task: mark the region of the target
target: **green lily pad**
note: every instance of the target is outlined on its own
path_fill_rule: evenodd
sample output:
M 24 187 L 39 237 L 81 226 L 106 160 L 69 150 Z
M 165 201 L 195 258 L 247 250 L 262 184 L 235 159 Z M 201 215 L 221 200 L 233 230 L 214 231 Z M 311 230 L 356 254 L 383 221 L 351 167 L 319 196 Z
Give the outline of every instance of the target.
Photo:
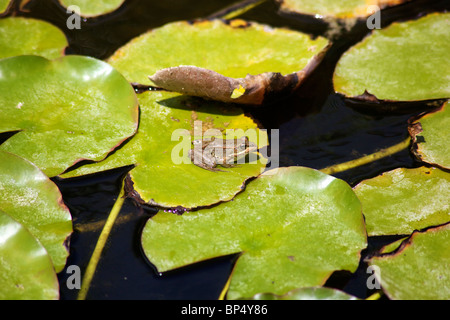
M 228 299 L 249 297 L 262 292 L 270 292 L 280 295 L 296 288 L 322 285 L 335 270 L 346 270 L 355 271 L 359 262 L 361 250 L 366 247 L 366 234 L 359 201 L 349 186 L 343 181 L 309 168 L 299 167 L 270 169 L 248 184 L 243 192 L 238 194 L 232 201 L 220 204 L 212 208 L 186 213 L 181 216 L 165 212 L 160 212 L 148 220 L 143 230 L 142 241 L 143 250 L 151 263 L 161 272 L 170 270 L 215 257 L 242 252 L 232 272 L 230 285 L 227 295 Z
M 423 116 L 410 125 L 409 131 L 415 144 L 413 151 L 418 158 L 423 161 L 446 169 L 450 169 L 450 156 L 448 150 L 450 133 L 447 131 L 450 127 L 450 108 L 448 100 L 439 110 L 427 114 Z
M 63 202 L 62 197 L 56 185 L 34 165 L 28 161 L 17 156 L 6 152 L 0 151 L 0 210 L 8 214 L 27 229 L 45 247 L 53 262 L 55 270 L 58 272 L 62 270 L 65 264 L 68 252 L 64 244 L 68 238 L 72 231 L 72 225 L 70 212 Z
M 94 0 L 96 1 L 88 0 L 58 0 L 62 5 L 67 8 L 71 6 L 75 6 L 79 7 L 80 11 L 80 15 L 84 17 L 91 17 L 98 16 L 113 12 L 119 8 L 123 4 L 125 0 Z
M 341 1 L 333 0 L 277 0 L 280 5 L 280 11 L 284 13 L 289 13 L 313 15 L 320 18 L 324 17 L 343 18 L 366 17 L 374 13 L 370 10 L 370 6 L 376 5 L 382 9 L 410 1 L 411 0 L 381 0 L 377 1 L 357 0 L 339 0 Z
M 375 274 L 384 291 L 389 298 L 399 300 L 450 300 L 450 274 L 449 270 L 450 260 L 450 223 L 443 226 L 431 229 L 424 232 L 414 232 L 410 238 L 402 243 L 402 247 L 394 253 L 372 258 L 370 264 L 376 266 L 375 270 Z
M 384 235 L 409 234 L 415 230 L 437 225 L 450 221 L 450 208 L 448 200 L 450 196 L 450 174 L 436 168 L 421 167 L 412 169 L 399 168 L 382 174 L 374 178 L 365 180 L 355 186 L 354 190 L 361 202 L 369 236 Z
M 217 129 L 221 136 L 227 130 L 235 129 L 238 139 L 247 131 L 255 136 L 249 136 L 250 141 L 256 143 L 261 147 L 267 146 L 267 132 L 258 130 L 253 120 L 246 116 L 241 109 L 214 102 L 206 102 L 201 99 L 184 96 L 177 93 L 154 91 L 142 93 L 138 95 L 141 112 L 139 131 L 132 139 L 119 150 L 102 162 L 85 165 L 61 176 L 65 178 L 89 174 L 129 165 L 136 165 L 129 174 L 134 190 L 139 201 L 164 207 L 175 207 L 180 206 L 187 208 L 209 205 L 215 203 L 232 199 L 237 192 L 241 191 L 243 185 L 246 180 L 259 174 L 264 170 L 267 161 L 263 158 L 257 158 L 251 161 L 232 168 L 219 168 L 227 172 L 212 172 L 194 165 L 188 157 L 187 153 L 191 146 L 191 139 L 198 139 L 202 136 L 194 135 L 196 129 L 200 135 L 207 134 L 206 129 Z M 195 121 L 200 121 L 201 127 L 194 128 Z
M 138 108 L 136 96 L 133 89 L 123 76 L 106 63 L 93 58 L 78 56 L 68 56 L 49 61 L 43 57 L 33 56 L 20 56 L 0 60 L 0 92 L 0 132 L 19 131 L 0 146 L 0 150 L 11 152 L 29 160 L 38 166 L 50 177 L 58 175 L 74 164 L 85 159 L 96 161 L 104 159 L 111 151 L 136 132 L 138 123 Z
M 311 287 L 307 288 L 300 288 L 292 290 L 287 293 L 283 295 L 277 295 L 270 293 L 261 293 L 256 295 L 251 298 L 254 300 L 357 300 L 359 299 L 342 291 L 335 289 L 324 287 Z
M 14 56 L 25 55 L 39 55 L 49 59 L 53 59 L 64 55 L 64 49 L 69 45 L 63 32 L 51 24 L 47 22 L 35 19 L 18 17 L 10 17 L 8 18 L 0 19 L 0 59 Z
M 0 14 L 5 13 L 8 8 L 11 2 L 11 0 L 0 0 Z
M 58 281 L 51 259 L 44 248 L 37 239 L 33 237 L 27 229 L 4 212 L 0 211 L 0 300 L 53 300 L 59 298 L 59 288 Z
M 409 235 L 408 237 L 404 237 L 397 240 L 382 247 L 380 251 L 379 249 L 379 255 L 384 254 L 392 253 L 400 248 L 404 240 L 408 239 Z
M 434 13 L 413 21 L 394 23 L 385 29 L 374 30 L 372 34 L 346 52 L 339 61 L 336 67 L 333 80 L 335 90 L 347 97 L 366 100 L 417 101 L 445 98 L 450 98 L 450 88 L 448 84 L 450 73 L 450 61 L 447 56 L 450 49 L 450 13 Z
M 192 23 L 186 22 L 171 23 L 137 37 L 117 51 L 108 61 L 121 72 L 130 82 L 158 86 L 168 90 L 205 97 L 220 101 L 250 104 L 261 104 L 267 95 L 274 95 L 295 89 L 312 71 L 323 57 L 329 43 L 325 38 L 319 37 L 313 40 L 310 36 L 296 31 L 237 20 L 227 21 L 216 20 L 208 21 L 203 20 Z

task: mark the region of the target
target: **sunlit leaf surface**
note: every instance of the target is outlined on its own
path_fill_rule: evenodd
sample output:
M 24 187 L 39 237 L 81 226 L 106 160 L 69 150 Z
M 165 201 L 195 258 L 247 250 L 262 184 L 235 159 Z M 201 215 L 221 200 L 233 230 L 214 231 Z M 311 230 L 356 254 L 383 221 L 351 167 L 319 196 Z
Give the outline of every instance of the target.
M 374 257 L 369 263 L 378 268 L 377 277 L 384 291 L 391 299 L 406 300 L 450 300 L 450 274 L 449 270 L 450 260 L 450 224 L 447 225 L 433 229 L 429 229 L 425 232 L 416 232 L 401 246 L 399 250 L 389 255 L 378 257 Z
M 8 215 L 0 210 L 0 300 L 47 300 L 59 298 L 59 287 L 58 282 L 51 259 L 44 248 L 37 239 L 33 237 L 27 229 Z
M 237 102 L 256 104 L 261 103 L 265 91 L 279 93 L 284 90 L 291 90 L 297 87 L 313 70 L 321 60 L 329 42 L 324 38 L 318 37 L 313 40 L 309 35 L 290 30 L 237 20 L 226 23 L 220 20 L 208 21 L 204 20 L 192 23 L 186 22 L 171 23 L 148 32 L 134 39 L 118 50 L 108 61 L 124 74 L 129 81 L 144 84 L 155 85 L 148 77 L 155 75 L 152 79 L 165 89 L 196 95 L 203 91 L 203 96 L 222 101 L 226 100 L 216 98 L 225 90 L 229 98 L 240 85 L 248 87 L 246 92 L 232 98 Z M 162 75 L 154 74 L 163 69 L 181 66 L 192 66 L 212 71 L 207 74 L 195 70 L 171 69 Z M 235 81 L 234 78 L 245 78 L 248 74 L 257 75 L 265 73 L 270 73 L 246 82 Z M 249 101 L 245 100 L 246 94 L 255 91 L 258 96 Z M 208 87 L 212 87 L 208 93 L 204 93 Z
M 236 133 L 237 138 L 248 134 L 250 140 L 262 147 L 267 145 L 267 132 L 259 130 L 253 120 L 245 115 L 241 109 L 222 104 L 166 92 L 146 92 L 138 95 L 141 112 L 139 131 L 126 145 L 103 161 L 95 164 L 88 164 L 62 176 L 66 178 L 98 172 L 129 165 L 137 165 L 129 172 L 133 187 L 142 201 L 166 207 L 175 207 L 180 206 L 187 208 L 208 205 L 233 198 L 241 189 L 246 180 L 261 173 L 266 164 L 267 160 L 254 154 L 248 161 L 232 168 L 217 167 L 222 171 L 212 172 L 194 165 L 187 154 L 194 139 L 209 139 L 208 130 L 216 130 L 220 137 L 230 131 Z
M 290 167 L 270 170 L 248 184 L 245 190 L 229 202 L 223 203 L 212 208 L 186 213 L 181 216 L 166 212 L 160 212 L 148 220 L 142 235 L 142 243 L 144 251 L 150 261 L 161 272 L 167 271 L 200 261 L 234 253 L 243 252 L 235 264 L 227 297 L 231 299 L 249 297 L 262 292 L 270 292 L 276 294 L 284 294 L 295 288 L 322 285 L 334 270 L 355 270 L 359 262 L 360 252 L 366 245 L 366 234 L 359 201 L 351 189 L 345 182 L 312 169 L 301 167 Z
M 124 2 L 126 0 L 94 0 L 96 1 L 88 0 L 58 0 L 64 7 L 69 8 L 72 6 L 77 6 L 79 9 L 79 14 L 84 17 L 92 17 L 101 15 L 109 13 L 114 11 L 120 7 Z
M 68 56 L 52 60 L 36 56 L 20 56 L 0 60 L 0 118 L 0 132 L 19 131 L 0 146 L 0 150 L 11 152 L 29 160 L 35 164 L 51 177 L 62 173 L 69 167 L 82 160 L 102 160 L 115 148 L 136 132 L 138 124 L 138 108 L 136 96 L 133 89 L 123 76 L 106 63 L 92 58 L 80 56 Z
M 426 114 L 414 122 L 410 127 L 410 133 L 416 145 L 414 152 L 420 160 L 446 169 L 450 169 L 450 154 L 448 150 L 450 135 L 449 131 L 450 125 L 450 108 L 448 100 L 439 110 Z
M 9 215 L 26 228 L 44 246 L 51 258 L 57 272 L 61 271 L 65 264 L 66 259 L 69 253 L 65 245 L 66 240 L 72 232 L 72 222 L 70 213 L 67 207 L 63 203 L 61 194 L 55 184 L 50 180 L 35 166 L 31 163 L 15 155 L 0 150 L 0 209 Z
M 0 59 L 14 56 L 31 54 L 35 55 L 39 55 L 49 59 L 53 59 L 62 56 L 68 44 L 67 40 L 63 32 L 48 22 L 30 18 L 14 17 L 0 19 Z
M 376 30 L 362 41 L 347 51 L 341 58 L 337 64 L 333 80 L 335 90 L 347 97 L 362 99 L 372 99 L 400 101 L 412 101 L 445 98 L 450 97 L 449 77 L 450 73 L 450 61 L 447 56 L 450 49 L 450 13 L 433 13 L 416 20 L 404 22 L 397 22 L 384 29 Z
M 261 293 L 256 295 L 251 298 L 254 300 L 358 300 L 357 298 L 339 290 L 325 287 L 309 287 L 307 288 L 301 288 L 292 290 L 287 293 L 283 295 L 277 295 L 269 293 Z
M 320 18 L 324 17 L 345 18 L 366 17 L 374 13 L 373 6 L 376 6 L 382 9 L 391 6 L 401 4 L 410 0 L 374 0 L 370 1 L 364 0 L 277 0 L 281 5 L 281 11 L 285 13 L 291 13 L 312 15 Z
M 449 205 L 450 193 L 450 173 L 434 168 L 421 167 L 413 169 L 400 168 L 387 172 L 374 178 L 365 180 L 358 184 L 354 189 L 363 206 L 363 211 L 366 221 L 368 234 L 372 236 L 379 235 L 410 234 L 411 232 L 450 221 L 450 209 Z

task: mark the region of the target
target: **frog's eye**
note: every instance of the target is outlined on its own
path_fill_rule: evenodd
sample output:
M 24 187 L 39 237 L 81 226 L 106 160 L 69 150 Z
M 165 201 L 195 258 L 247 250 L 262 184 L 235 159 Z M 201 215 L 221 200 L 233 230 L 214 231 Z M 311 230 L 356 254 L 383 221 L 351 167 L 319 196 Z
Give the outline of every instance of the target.
M 248 137 L 244 137 L 240 140 L 242 141 L 237 145 L 237 148 L 239 151 L 244 150 L 249 146 L 249 142 Z

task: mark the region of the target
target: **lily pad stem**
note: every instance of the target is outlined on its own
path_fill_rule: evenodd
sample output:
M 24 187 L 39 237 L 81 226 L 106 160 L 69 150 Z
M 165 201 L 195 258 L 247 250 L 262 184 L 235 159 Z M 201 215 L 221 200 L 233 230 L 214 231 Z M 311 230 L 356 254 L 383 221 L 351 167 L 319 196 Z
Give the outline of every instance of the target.
M 334 165 L 321 169 L 320 171 L 327 174 L 332 174 L 345 171 L 353 168 L 367 164 L 396 153 L 401 151 L 405 149 L 409 146 L 411 141 L 410 136 L 408 138 L 401 142 L 395 145 L 388 148 L 382 149 L 374 153 L 357 159 L 342 163 Z
M 240 2 L 209 16 L 208 19 L 218 19 L 216 18 L 228 20 L 236 18 L 236 17 L 241 15 L 261 4 L 267 1 L 268 0 L 245 0 L 241 2 Z
M 109 215 L 103 228 L 89 262 L 82 280 L 82 284 L 77 298 L 79 300 L 85 300 L 88 291 L 99 261 L 101 257 L 101 254 L 108 238 L 112 228 L 125 200 L 124 193 L 124 182 L 122 182 L 121 190 L 119 195 Z
M 365 299 L 366 300 L 379 300 L 381 297 L 381 293 L 378 291 L 376 292 Z
M 230 285 L 231 280 L 231 276 L 230 276 L 227 281 L 218 298 L 218 300 L 225 300 L 226 295 Z

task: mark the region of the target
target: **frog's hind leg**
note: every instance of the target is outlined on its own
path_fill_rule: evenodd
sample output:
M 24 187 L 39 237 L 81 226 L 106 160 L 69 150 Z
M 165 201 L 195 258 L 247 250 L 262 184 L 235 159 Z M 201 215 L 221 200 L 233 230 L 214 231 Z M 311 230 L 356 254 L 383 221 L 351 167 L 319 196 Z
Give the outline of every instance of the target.
M 219 164 L 222 166 L 226 168 L 240 167 L 240 165 L 231 163 L 230 164 L 224 163 L 223 164 Z
M 227 172 L 229 171 L 222 170 L 218 168 L 214 167 L 202 166 L 198 166 L 209 171 L 216 172 Z
M 208 170 L 216 172 L 218 171 L 221 172 L 227 172 L 229 171 L 218 169 L 220 168 L 212 168 L 208 169 Z

